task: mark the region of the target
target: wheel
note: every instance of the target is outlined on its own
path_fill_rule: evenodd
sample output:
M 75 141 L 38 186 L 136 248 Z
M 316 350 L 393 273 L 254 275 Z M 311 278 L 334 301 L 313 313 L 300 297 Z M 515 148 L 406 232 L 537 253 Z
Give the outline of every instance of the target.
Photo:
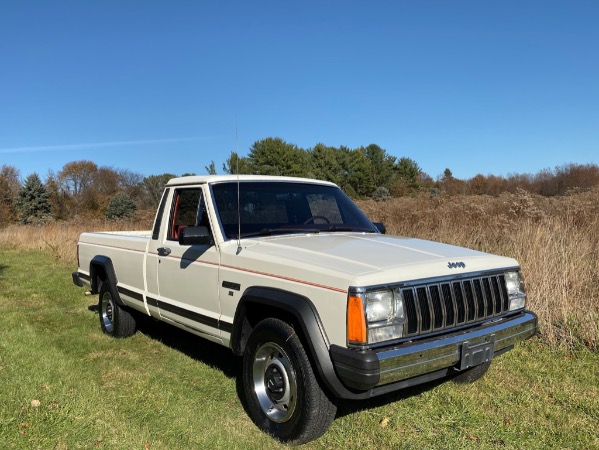
M 301 444 L 317 438 L 325 432 L 335 418 L 336 406 L 319 384 L 309 359 L 299 338 L 292 327 L 278 319 L 270 318 L 262 321 L 256 326 L 250 335 L 243 359 L 243 383 L 249 415 L 255 424 L 264 431 L 283 441 Z
M 326 217 L 321 215 L 314 215 L 316 216 L 312 216 L 306 220 L 303 224 L 314 223 L 316 219 L 318 219 L 322 220 L 328 224 L 330 224 L 330 220 Z
M 100 289 L 98 307 L 100 323 L 102 331 L 106 334 L 114 337 L 121 338 L 132 336 L 136 331 L 136 322 L 131 313 L 119 306 L 113 293 L 109 282 L 103 282 Z
M 452 381 L 459 384 L 465 384 L 474 382 L 483 377 L 488 370 L 492 362 L 490 361 L 484 363 L 468 369 L 458 374 L 452 378 Z

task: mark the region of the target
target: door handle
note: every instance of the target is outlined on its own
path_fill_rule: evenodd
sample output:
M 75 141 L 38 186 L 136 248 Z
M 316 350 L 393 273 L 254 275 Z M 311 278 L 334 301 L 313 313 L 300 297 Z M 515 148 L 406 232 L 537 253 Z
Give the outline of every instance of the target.
M 167 247 L 161 247 L 157 249 L 157 251 L 159 256 L 167 256 L 171 253 L 171 249 Z

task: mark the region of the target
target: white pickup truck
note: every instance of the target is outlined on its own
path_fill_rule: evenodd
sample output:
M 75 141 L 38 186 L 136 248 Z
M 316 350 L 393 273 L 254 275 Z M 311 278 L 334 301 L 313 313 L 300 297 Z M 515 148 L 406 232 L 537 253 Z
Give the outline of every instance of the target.
M 99 293 L 99 315 L 102 332 L 118 338 L 136 333 L 136 314 L 148 315 L 220 344 L 243 358 L 242 378 L 249 414 L 258 427 L 282 440 L 297 443 L 308 442 L 324 433 L 336 416 L 336 399 L 364 399 L 444 377 L 467 382 L 483 376 L 492 359 L 537 332 L 537 316 L 525 308 L 526 296 L 518 262 L 512 259 L 429 241 L 385 235 L 383 224 L 373 224 L 335 184 L 307 179 L 241 175 L 173 178 L 166 187 L 150 232 L 82 233 L 78 245 L 78 271 L 72 274 L 76 286 L 89 285 L 92 293 Z

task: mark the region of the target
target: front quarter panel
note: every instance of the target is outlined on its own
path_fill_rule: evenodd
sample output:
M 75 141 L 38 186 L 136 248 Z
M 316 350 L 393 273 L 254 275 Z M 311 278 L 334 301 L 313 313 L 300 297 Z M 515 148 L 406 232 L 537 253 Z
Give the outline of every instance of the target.
M 299 265 L 289 265 L 284 256 L 266 258 L 251 251 L 251 247 L 243 246 L 238 253 L 237 248 L 237 242 L 229 241 L 221 245 L 221 267 L 219 284 L 222 316 L 221 320 L 232 323 L 234 318 L 237 307 L 244 291 L 250 287 L 258 286 L 286 291 L 308 298 L 315 305 L 329 341 L 338 345 L 346 346 L 346 309 L 348 281 L 341 277 L 339 273 L 331 269 L 322 271 L 315 276 L 313 267 L 303 267 Z

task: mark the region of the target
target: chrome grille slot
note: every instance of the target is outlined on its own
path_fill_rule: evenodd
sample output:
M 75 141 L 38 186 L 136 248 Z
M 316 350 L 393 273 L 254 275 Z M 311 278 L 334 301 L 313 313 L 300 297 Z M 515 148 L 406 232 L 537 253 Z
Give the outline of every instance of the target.
M 430 285 L 429 288 L 429 293 L 434 313 L 434 328 L 436 329 L 443 328 L 444 324 L 444 317 L 443 302 L 442 302 L 439 294 L 439 290 L 437 285 Z
M 491 290 L 490 280 L 486 277 L 483 281 L 485 298 L 487 306 L 487 312 L 486 314 L 490 316 L 494 314 L 494 304 L 492 295 Z
M 461 324 L 465 323 L 466 319 L 466 305 L 463 296 L 461 287 L 461 283 L 457 282 L 453 282 L 453 292 L 458 311 L 457 324 Z
M 446 323 L 445 321 L 446 326 L 455 326 L 455 302 L 451 294 L 451 289 L 449 283 L 441 284 L 441 288 L 443 295 L 442 300 L 445 305 L 446 311 Z
M 483 296 L 483 292 L 480 278 L 473 281 L 477 303 L 478 312 L 477 319 L 481 319 L 490 313 L 491 309 L 487 308 L 485 300 Z
M 493 274 L 448 281 L 424 283 L 401 287 L 406 313 L 405 336 L 412 336 L 421 335 L 463 325 L 480 322 L 501 314 L 508 312 L 508 299 L 504 274 Z
M 501 311 L 501 299 L 500 290 L 496 277 L 493 277 L 491 280 L 493 289 L 493 293 L 495 308 L 495 314 L 499 314 Z
M 431 309 L 430 308 L 428 295 L 426 287 L 421 287 L 416 289 L 418 301 L 417 305 L 420 310 L 420 328 L 419 326 L 421 332 L 430 331 L 431 327 L 432 317 Z
M 502 305 L 501 310 L 502 312 L 510 310 L 509 309 L 509 299 L 507 293 L 505 280 L 505 276 L 503 275 L 499 275 L 498 278 L 500 286 L 500 293 L 502 297 Z
M 417 312 L 415 299 L 413 289 L 404 289 L 402 292 L 406 314 L 407 334 L 412 335 L 417 334 L 419 330 L 419 317 Z
M 463 282 L 463 284 L 468 310 L 468 321 L 473 321 L 476 317 L 476 305 L 474 299 L 474 295 L 471 282 L 472 281 L 468 280 Z

